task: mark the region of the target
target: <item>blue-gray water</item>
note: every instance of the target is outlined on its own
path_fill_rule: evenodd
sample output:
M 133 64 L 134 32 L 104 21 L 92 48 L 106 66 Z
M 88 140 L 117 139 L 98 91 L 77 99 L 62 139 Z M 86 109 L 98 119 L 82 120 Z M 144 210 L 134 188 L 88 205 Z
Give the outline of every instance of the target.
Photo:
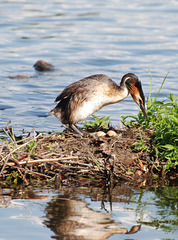
M 22 239 L 31 240 L 45 240 L 49 239 L 70 240 L 100 240 L 104 239 L 115 240 L 172 240 L 176 240 L 178 232 L 177 219 L 178 215 L 177 210 L 177 194 L 178 192 L 176 187 L 161 187 L 144 190 L 140 189 L 133 189 L 124 185 L 114 187 L 111 196 L 108 190 L 105 193 L 103 188 L 72 187 L 63 187 L 56 191 L 48 189 L 36 189 L 28 191 L 26 190 L 14 191 L 12 199 L 8 194 L 9 190 L 2 189 L 0 195 L 0 240 L 18 240 Z M 140 230 L 133 234 L 125 234 L 125 232 L 135 225 L 141 225 Z M 122 231 L 118 234 L 115 233 L 115 229 Z
M 10 121 L 16 133 L 24 129 L 31 132 L 34 126 L 39 131 L 62 130 L 60 121 L 48 115 L 49 110 L 53 107 L 54 100 L 60 91 L 70 83 L 92 74 L 103 73 L 109 76 L 119 84 L 121 77 L 128 72 L 136 73 L 142 82 L 145 95 L 148 96 L 150 77 L 148 70 L 151 70 L 153 82 L 152 89 L 153 96 L 156 94 L 165 76 L 169 72 L 168 77 L 160 95 L 161 100 L 171 93 L 177 94 L 178 52 L 178 2 L 174 0 L 127 1 L 115 0 L 103 1 L 99 0 L 91 1 L 86 0 L 64 1 L 40 1 L 28 0 L 10 1 L 0 1 L 0 47 L 1 51 L 0 64 L 0 128 Z M 109 116 L 113 125 L 117 125 L 122 115 L 138 114 L 138 107 L 129 96 L 124 102 L 105 107 L 96 115 L 101 116 Z M 37 76 L 32 66 L 40 58 L 56 66 L 56 71 L 42 74 Z M 28 79 L 9 79 L 8 76 L 22 75 L 35 77 Z

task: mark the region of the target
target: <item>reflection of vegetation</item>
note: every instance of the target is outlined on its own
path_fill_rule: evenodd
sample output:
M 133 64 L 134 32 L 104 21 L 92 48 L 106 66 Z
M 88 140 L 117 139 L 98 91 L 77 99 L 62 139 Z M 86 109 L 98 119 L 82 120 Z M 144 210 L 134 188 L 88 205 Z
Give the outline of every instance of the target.
M 154 192 L 155 196 L 150 199 L 149 202 L 145 202 L 142 198 L 143 196 L 143 192 L 140 193 L 139 198 L 137 201 L 138 205 L 137 210 L 136 208 L 137 213 L 139 213 L 141 221 L 137 221 L 142 224 L 158 228 L 160 228 L 167 233 L 170 232 L 174 232 L 177 230 L 178 224 L 178 188 L 168 187 L 163 187 L 161 188 L 155 188 Z M 149 214 L 150 219 L 149 220 L 145 220 L 144 216 L 148 211 L 150 215 Z M 156 213 L 155 210 L 155 206 L 156 208 Z
M 178 148 L 177 144 L 178 138 L 178 102 L 177 97 L 172 94 L 167 97 L 166 101 L 158 101 L 158 96 L 161 89 L 167 76 L 164 79 L 156 97 L 151 97 L 151 80 L 150 83 L 150 91 L 149 95 L 147 99 L 147 113 L 150 121 L 145 120 L 143 115 L 140 111 L 137 117 L 132 116 L 122 117 L 124 124 L 131 127 L 132 126 L 138 125 L 143 128 L 147 128 L 155 132 L 152 136 L 152 145 L 148 147 L 144 146 L 143 142 L 135 143 L 137 149 L 149 152 L 154 156 L 153 159 L 156 160 L 155 164 L 157 165 L 157 169 L 162 168 L 162 165 L 164 165 L 164 169 L 168 171 L 172 169 L 176 170 L 178 163 Z M 126 123 L 126 119 L 130 117 L 133 119 Z
M 155 189 L 155 193 L 158 198 L 155 201 L 160 210 L 158 212 L 162 219 L 161 220 L 165 222 L 166 225 L 167 223 L 167 222 L 172 225 L 170 227 L 166 226 L 163 225 L 163 226 L 168 232 L 172 230 L 172 228 L 176 227 L 177 226 L 178 228 L 178 188 L 165 187 L 163 188 Z
M 178 224 L 176 220 L 153 220 L 149 222 L 140 221 L 141 224 L 147 225 L 149 226 L 156 227 L 156 229 L 160 228 L 164 231 L 168 233 L 169 232 L 174 232 L 173 228 L 172 230 L 173 226 L 177 226 L 177 224 Z

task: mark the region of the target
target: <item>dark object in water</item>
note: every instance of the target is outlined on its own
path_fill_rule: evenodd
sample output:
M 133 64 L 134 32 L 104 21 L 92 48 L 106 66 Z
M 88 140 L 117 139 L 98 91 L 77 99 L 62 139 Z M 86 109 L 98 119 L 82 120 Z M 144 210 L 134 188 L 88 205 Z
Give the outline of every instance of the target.
M 13 79 L 27 79 L 31 78 L 31 77 L 23 75 L 17 75 L 13 76 L 9 76 L 8 78 Z
M 38 60 L 33 66 L 35 69 L 36 70 L 40 72 L 49 71 L 54 71 L 54 66 L 53 65 L 48 63 L 43 60 Z

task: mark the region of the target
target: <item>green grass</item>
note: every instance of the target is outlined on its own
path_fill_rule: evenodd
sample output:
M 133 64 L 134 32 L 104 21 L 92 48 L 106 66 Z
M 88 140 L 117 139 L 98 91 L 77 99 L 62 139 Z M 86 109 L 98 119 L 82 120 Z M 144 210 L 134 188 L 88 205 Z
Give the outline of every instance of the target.
M 86 129 L 91 128 L 95 129 L 95 130 L 101 127 L 105 128 L 109 126 L 109 118 L 111 117 L 102 117 L 100 118 L 94 115 L 91 116 L 93 117 L 95 121 L 87 121 L 85 120 L 84 128 Z
M 178 95 L 177 97 L 171 94 L 163 101 L 159 101 L 158 97 L 161 89 L 168 75 L 166 75 L 156 96 L 157 97 L 151 97 L 152 77 L 150 80 L 150 89 L 149 94 L 147 98 L 147 114 L 149 118 L 149 122 L 145 118 L 140 111 L 137 117 L 133 116 L 121 117 L 124 123 L 127 127 L 140 126 L 144 129 L 148 129 L 153 130 L 152 139 L 152 143 L 149 148 L 144 146 L 142 138 L 140 142 L 136 144 L 137 150 L 139 146 L 142 150 L 150 152 L 153 157 L 153 161 L 157 164 L 158 168 L 163 166 L 165 170 L 169 171 L 173 169 L 176 170 L 178 163 L 178 99 Z M 128 117 L 132 118 L 129 122 L 126 121 Z

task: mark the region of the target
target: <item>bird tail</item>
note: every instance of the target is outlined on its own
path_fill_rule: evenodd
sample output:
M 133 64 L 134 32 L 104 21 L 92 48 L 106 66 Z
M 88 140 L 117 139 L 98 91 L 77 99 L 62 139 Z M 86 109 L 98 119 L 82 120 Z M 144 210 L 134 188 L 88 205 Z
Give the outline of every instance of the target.
M 55 112 L 53 108 L 48 114 L 52 116 L 55 116 Z
M 52 109 L 48 114 L 51 114 L 49 115 L 54 116 L 60 120 L 61 120 L 61 114 L 59 110 L 57 112 L 56 108 Z

